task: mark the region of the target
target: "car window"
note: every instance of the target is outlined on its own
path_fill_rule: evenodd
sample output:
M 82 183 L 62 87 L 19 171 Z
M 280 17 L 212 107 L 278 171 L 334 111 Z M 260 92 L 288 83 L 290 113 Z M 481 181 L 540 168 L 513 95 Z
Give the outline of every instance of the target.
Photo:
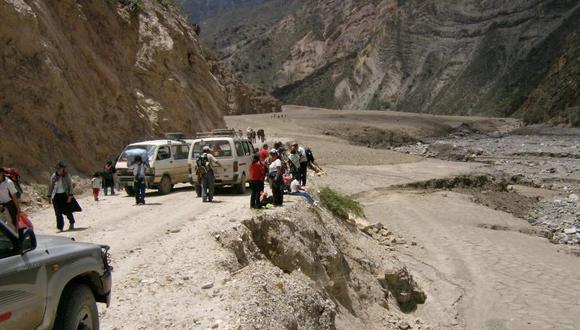
M 175 160 L 186 159 L 187 159 L 189 152 L 189 147 L 186 145 L 172 145 L 172 147 L 171 147 L 174 157 Z
M 237 156 L 240 157 L 244 155 L 244 149 L 241 142 L 239 141 L 235 141 L 235 145 L 236 151 Z
M 0 259 L 3 258 L 14 255 L 14 251 L 15 247 L 13 243 L 7 235 L 2 231 L 0 231 Z
M 245 141 L 244 140 L 243 145 L 245 155 L 251 155 L 251 150 L 247 142 Z
M 160 146 L 157 153 L 157 160 L 162 160 L 171 158 L 171 151 L 169 146 L 165 145 L 164 146 Z
M 206 141 L 196 142 L 193 147 L 192 159 L 197 159 L 202 152 L 203 146 L 209 146 L 212 154 L 217 158 L 224 158 L 232 156 L 232 149 L 230 144 L 228 140 L 215 140 L 211 141 Z

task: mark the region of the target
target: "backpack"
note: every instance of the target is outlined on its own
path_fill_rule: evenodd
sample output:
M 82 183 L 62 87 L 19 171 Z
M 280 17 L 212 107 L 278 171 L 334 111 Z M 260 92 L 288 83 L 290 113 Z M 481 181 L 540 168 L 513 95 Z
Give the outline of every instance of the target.
M 209 159 L 205 153 L 202 153 L 196 160 L 196 170 L 198 174 L 202 175 L 208 173 L 210 169 Z
M 314 162 L 314 157 L 312 152 L 310 148 L 306 148 L 305 150 L 305 154 L 308 161 L 309 162 Z

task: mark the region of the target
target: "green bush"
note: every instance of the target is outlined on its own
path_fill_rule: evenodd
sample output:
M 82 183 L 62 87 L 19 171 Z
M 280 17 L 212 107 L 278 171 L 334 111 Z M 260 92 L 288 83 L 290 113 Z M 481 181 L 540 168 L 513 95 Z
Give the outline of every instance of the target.
M 349 220 L 349 214 L 352 214 L 356 216 L 365 217 L 363 209 L 360 203 L 346 196 L 340 194 L 328 187 L 323 187 L 320 192 L 320 200 L 322 205 L 329 210 L 332 214 L 341 219 L 345 220 Z

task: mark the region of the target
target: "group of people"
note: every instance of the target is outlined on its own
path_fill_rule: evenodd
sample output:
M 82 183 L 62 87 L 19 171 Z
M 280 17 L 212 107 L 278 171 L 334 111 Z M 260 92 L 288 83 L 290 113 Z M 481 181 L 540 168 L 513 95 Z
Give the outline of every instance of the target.
M 69 230 L 74 230 L 75 221 L 73 213 L 81 210 L 80 206 L 74 198 L 74 193 L 72 180 L 66 169 L 66 164 L 62 161 L 57 163 L 49 181 L 47 195 L 53 206 L 56 218 L 57 228 L 60 232 L 64 230 L 64 217 L 66 216 L 69 222 Z M 18 221 L 22 215 L 20 197 L 22 192 L 19 186 L 19 182 L 12 180 L 4 168 L 0 168 L 0 213 L 3 213 L 7 224 L 15 232 L 20 233 L 21 227 Z
M 299 146 L 296 142 L 290 143 L 289 149 L 281 142 L 277 142 L 271 149 L 268 144 L 264 144 L 259 153 L 254 155 L 249 171 L 250 186 L 252 191 L 250 202 L 250 207 L 256 209 L 262 208 L 266 204 L 270 203 L 275 206 L 282 206 L 284 193 L 287 189 L 291 195 L 301 196 L 305 197 L 310 204 L 314 204 L 315 200 L 306 190 L 308 168 L 314 168 L 317 172 L 320 168 L 316 163 L 311 149 Z M 272 192 L 271 201 L 264 191 L 264 183 L 267 179 Z
M 246 136 L 249 141 L 255 144 L 258 140 L 263 143 L 265 140 L 265 132 L 262 128 L 255 130 L 251 127 L 246 128 Z M 242 135 L 241 131 L 241 129 L 239 134 L 241 138 Z
M 98 202 L 101 189 L 106 197 L 110 192 L 111 195 L 115 195 L 115 184 L 114 175 L 116 171 L 113 162 L 109 159 L 104 165 L 102 170 L 94 173 L 91 182 L 92 191 L 94 200 Z

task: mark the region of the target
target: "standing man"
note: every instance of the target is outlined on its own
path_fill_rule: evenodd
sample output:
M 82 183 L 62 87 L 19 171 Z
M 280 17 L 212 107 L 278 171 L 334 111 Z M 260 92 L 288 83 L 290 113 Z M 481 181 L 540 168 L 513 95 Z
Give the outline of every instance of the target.
M 304 148 L 297 145 L 299 144 L 294 142 L 293 147 L 297 148 L 297 149 L 299 156 L 299 173 L 300 183 L 302 186 L 306 186 L 307 181 L 307 177 L 308 159 Z
M 269 148 L 268 144 L 264 144 L 262 148 L 259 153 L 259 156 L 260 162 L 264 163 L 269 156 Z
M 18 215 L 20 212 L 20 206 L 19 201 L 16 195 L 17 194 L 17 190 L 13 182 L 6 175 L 4 169 L 0 166 L 0 207 L 7 210 L 11 218 L 7 222 L 8 226 L 13 229 L 16 234 L 18 228 L 17 223 L 18 219 Z
M 74 230 L 75 220 L 73 214 L 73 209 L 72 204 L 74 191 L 71 177 L 66 170 L 66 163 L 60 160 L 55 167 L 55 171 L 51 176 L 48 189 L 48 196 L 52 202 L 53 207 L 55 212 L 57 228 L 59 232 L 62 232 L 64 228 L 64 216 L 66 216 L 69 222 L 69 230 Z
M 146 169 L 149 167 L 143 163 L 142 157 L 139 155 L 135 155 L 135 163 L 128 167 L 133 170 L 134 178 L 134 188 L 136 201 L 136 205 L 144 205 L 145 203 L 146 176 L 145 175 Z
M 108 191 L 110 188 L 111 195 L 115 195 L 114 188 L 115 183 L 114 182 L 114 174 L 116 171 L 112 161 L 108 160 L 105 164 L 103 168 L 103 187 L 104 195 L 106 196 L 108 195 Z
M 201 193 L 203 202 L 213 202 L 215 177 L 214 173 L 213 166 L 222 166 L 217 160 L 211 153 L 211 150 L 209 146 L 204 146 L 202 155 L 200 155 L 196 162 L 196 170 L 198 174 L 201 178 Z

